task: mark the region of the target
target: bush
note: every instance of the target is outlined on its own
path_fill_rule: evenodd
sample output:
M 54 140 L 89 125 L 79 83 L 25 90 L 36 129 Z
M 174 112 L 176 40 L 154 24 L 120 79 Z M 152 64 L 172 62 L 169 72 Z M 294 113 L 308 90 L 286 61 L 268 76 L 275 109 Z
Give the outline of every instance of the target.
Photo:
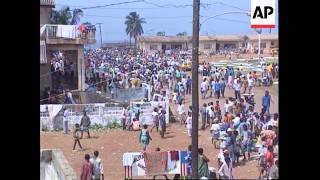
M 109 122 L 107 126 L 108 129 L 117 129 L 122 128 L 122 124 L 119 124 L 116 118 L 114 118 L 110 121 Z

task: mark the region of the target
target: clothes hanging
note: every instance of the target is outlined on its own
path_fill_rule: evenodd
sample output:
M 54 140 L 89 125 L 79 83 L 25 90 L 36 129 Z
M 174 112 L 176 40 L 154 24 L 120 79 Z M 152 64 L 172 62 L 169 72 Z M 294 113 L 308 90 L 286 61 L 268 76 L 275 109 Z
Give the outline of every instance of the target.
M 179 159 L 179 152 L 174 150 L 175 151 L 171 151 L 170 150 L 171 160 L 178 161 Z
M 132 166 L 134 159 L 132 154 L 124 153 L 123 156 L 123 166 Z
M 57 37 L 69 38 L 74 39 L 76 38 L 76 30 L 77 30 L 76 26 L 72 25 L 57 25 L 57 29 L 56 34 Z
M 167 166 L 167 170 L 170 171 L 174 170 L 176 167 L 176 163 L 177 161 L 176 160 L 172 160 L 171 155 L 170 151 L 169 153 L 168 151 L 168 157 Z
M 146 169 L 146 174 L 149 175 L 157 174 L 166 173 L 167 167 L 168 156 L 168 152 L 146 152 L 144 153 Z

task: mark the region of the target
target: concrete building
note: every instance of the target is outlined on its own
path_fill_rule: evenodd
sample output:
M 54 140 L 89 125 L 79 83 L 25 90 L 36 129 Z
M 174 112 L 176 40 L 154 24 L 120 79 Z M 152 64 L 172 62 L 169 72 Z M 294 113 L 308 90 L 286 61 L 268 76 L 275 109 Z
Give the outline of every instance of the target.
M 95 36 L 95 32 L 91 32 L 87 33 L 85 37 L 78 33 L 70 38 L 59 36 L 58 32 L 58 28 L 60 25 L 49 24 L 49 17 L 52 10 L 55 6 L 53 0 L 40 0 L 40 92 L 40 97 L 45 87 L 53 88 L 53 84 L 51 74 L 51 63 L 52 53 L 58 51 L 63 51 L 68 58 L 68 62 L 73 62 L 74 66 L 74 83 L 67 87 L 71 90 L 77 89 L 80 90 L 85 90 L 85 72 L 84 49 L 84 44 L 96 44 Z M 74 26 L 69 25 L 73 28 Z
M 109 49 L 116 48 L 123 49 L 128 48 L 130 47 L 128 42 L 124 41 L 125 42 L 113 42 L 103 43 L 102 46 L 103 49 Z
M 199 39 L 199 52 L 204 53 L 216 52 L 220 50 L 231 48 L 231 49 L 246 48 L 252 52 L 258 47 L 258 33 L 253 35 L 247 35 L 247 40 L 244 35 L 222 35 L 200 36 Z M 138 38 L 138 42 L 139 48 L 148 51 L 153 51 L 173 49 L 192 49 L 192 36 L 142 36 Z M 273 46 L 278 46 L 278 34 L 261 34 L 261 48 L 268 52 L 270 51 Z

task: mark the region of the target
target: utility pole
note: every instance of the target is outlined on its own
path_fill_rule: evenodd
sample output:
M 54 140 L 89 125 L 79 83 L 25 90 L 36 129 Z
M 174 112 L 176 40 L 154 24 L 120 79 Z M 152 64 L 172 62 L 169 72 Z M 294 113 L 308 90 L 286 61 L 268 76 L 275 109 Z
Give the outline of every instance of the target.
M 200 27 L 199 26 L 200 0 L 193 0 L 193 25 L 192 46 L 192 179 L 198 179 L 198 130 L 199 106 L 199 102 L 198 75 L 198 68 L 199 60 L 198 56 L 199 56 L 198 52 L 199 44 L 199 31 Z
M 100 48 L 102 48 L 102 39 L 101 26 L 102 23 L 96 23 L 99 25 L 100 37 Z

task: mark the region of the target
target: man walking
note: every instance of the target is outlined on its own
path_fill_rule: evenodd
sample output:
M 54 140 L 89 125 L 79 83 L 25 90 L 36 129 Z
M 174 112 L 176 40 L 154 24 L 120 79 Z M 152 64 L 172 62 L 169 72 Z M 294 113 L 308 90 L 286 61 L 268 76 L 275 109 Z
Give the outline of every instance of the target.
M 201 121 L 202 119 L 201 123 L 202 121 L 201 128 L 203 130 L 204 130 L 206 125 L 207 115 L 207 104 L 205 103 L 204 102 L 203 106 L 200 111 L 201 115 Z
M 217 79 L 214 85 L 215 94 L 218 99 L 220 98 L 220 94 L 221 86 L 218 80 Z
M 166 119 L 165 115 L 166 111 L 165 110 L 161 110 L 161 115 L 159 117 L 159 129 L 161 137 L 162 138 L 164 138 L 164 134 L 166 131 L 166 123 L 165 119 Z
M 200 86 L 201 88 L 202 99 L 205 99 L 207 92 L 208 88 L 208 84 L 206 80 L 206 78 L 204 78 L 204 79 Z
M 241 96 L 240 98 L 240 93 L 241 87 L 240 80 L 236 80 L 236 83 L 234 84 L 235 98 L 235 99 L 239 99 L 240 101 Z
M 82 128 L 81 131 L 81 135 L 80 139 L 84 138 L 83 137 L 83 133 L 84 131 L 87 132 L 88 136 L 88 138 L 90 138 L 89 127 L 91 123 L 90 119 L 87 115 L 85 111 L 84 110 L 84 114 L 81 120 L 80 127 Z
M 224 95 L 226 84 L 224 79 L 223 77 L 220 81 L 220 87 L 221 95 L 224 99 L 225 96 Z
M 89 154 L 85 154 L 85 161 L 82 167 L 82 169 L 81 173 L 80 180 L 92 180 L 92 175 L 93 165 L 89 162 L 90 158 L 90 155 Z
M 264 111 L 268 113 L 269 116 L 270 112 L 270 110 L 269 112 L 270 106 L 270 102 L 273 102 L 270 95 L 269 96 L 269 92 L 267 89 L 265 92 L 265 96 L 263 96 L 262 100 L 262 104 Z
M 94 156 L 90 159 L 90 163 L 93 165 L 93 169 L 92 180 L 104 180 L 104 176 L 103 165 L 102 160 L 97 156 L 99 156 L 99 152 L 98 151 L 94 151 Z
M 188 94 L 191 94 L 191 89 L 192 81 L 190 77 L 189 75 L 186 83 L 187 86 L 186 91 L 187 89 L 186 93 Z

